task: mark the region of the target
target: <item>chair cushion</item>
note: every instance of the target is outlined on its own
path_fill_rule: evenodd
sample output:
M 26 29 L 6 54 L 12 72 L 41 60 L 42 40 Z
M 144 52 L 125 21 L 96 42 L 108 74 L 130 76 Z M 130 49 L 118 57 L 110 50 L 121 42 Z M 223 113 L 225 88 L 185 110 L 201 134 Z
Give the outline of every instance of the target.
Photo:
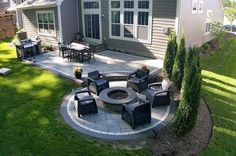
M 80 94 L 76 94 L 76 97 L 79 99 L 90 98 L 91 96 L 87 94 L 89 93 L 78 93 Z
M 136 77 L 133 77 L 128 80 L 128 81 L 132 82 L 136 84 L 138 84 L 140 79 Z
M 147 89 L 147 96 L 152 96 L 153 97 L 155 95 L 156 91 L 152 89 Z
M 150 89 L 153 90 L 157 91 L 162 90 L 162 86 L 160 85 L 154 85 L 156 86 L 151 86 Z
M 98 71 L 95 71 L 88 73 L 88 76 L 93 79 L 96 80 L 100 79 L 100 75 Z
M 167 92 L 163 92 L 158 94 L 156 95 L 158 96 L 167 96 Z
M 135 77 L 140 78 L 141 78 L 149 73 L 147 73 L 147 72 L 141 69 L 137 69 L 137 73 L 136 71 Z
M 81 107 L 83 105 L 87 105 L 93 103 L 93 100 L 86 100 L 88 101 L 84 101 L 80 102 Z
M 106 84 L 108 81 L 104 79 L 99 79 L 97 80 L 96 81 L 97 85 L 100 86 Z

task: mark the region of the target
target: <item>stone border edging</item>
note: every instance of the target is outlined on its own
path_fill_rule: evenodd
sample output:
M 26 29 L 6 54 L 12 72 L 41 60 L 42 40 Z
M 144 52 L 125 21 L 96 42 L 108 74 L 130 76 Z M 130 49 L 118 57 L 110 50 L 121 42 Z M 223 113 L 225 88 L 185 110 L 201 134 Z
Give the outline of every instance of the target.
M 213 134 L 214 120 L 213 119 L 211 110 L 205 98 L 202 96 L 201 98 L 206 106 L 210 115 L 211 125 L 211 131 L 210 136 L 207 142 L 207 146 L 206 146 L 201 150 L 197 153 L 195 154 L 197 155 L 204 151 L 208 146 L 211 140 Z

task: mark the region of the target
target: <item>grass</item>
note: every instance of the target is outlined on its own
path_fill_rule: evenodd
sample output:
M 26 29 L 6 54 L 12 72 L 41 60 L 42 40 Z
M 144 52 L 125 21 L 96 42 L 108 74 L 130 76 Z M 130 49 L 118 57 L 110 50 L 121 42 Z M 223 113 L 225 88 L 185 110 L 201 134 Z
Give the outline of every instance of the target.
M 80 156 L 101 155 L 151 155 L 149 149 L 125 150 L 121 144 L 105 143 L 94 139 L 90 139 L 82 136 L 66 124 L 59 113 L 59 109 L 64 95 L 68 94 L 72 88 L 79 87 L 71 81 L 45 70 L 30 65 L 24 64 L 16 60 L 15 49 L 9 47 L 10 38 L 0 43 L 0 67 L 7 67 L 12 69 L 12 73 L 6 76 L 0 76 L 0 156 L 19 155 L 70 155 L 82 155 Z
M 201 155 L 212 156 L 210 155 L 219 156 L 236 156 L 236 40 L 232 39 L 225 42 L 222 48 L 222 52 L 216 52 L 212 57 L 203 59 L 201 61 L 202 66 L 203 70 L 202 72 L 203 76 L 203 81 L 202 92 L 203 96 L 206 100 L 210 108 L 214 122 L 213 133 L 210 143 L 206 150 L 201 153 Z

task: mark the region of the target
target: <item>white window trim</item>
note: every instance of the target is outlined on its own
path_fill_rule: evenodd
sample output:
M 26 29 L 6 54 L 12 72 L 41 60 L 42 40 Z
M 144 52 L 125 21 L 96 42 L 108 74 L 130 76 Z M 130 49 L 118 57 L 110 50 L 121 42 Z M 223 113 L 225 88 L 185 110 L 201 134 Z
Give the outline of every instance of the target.
M 45 11 L 36 11 L 36 16 L 37 26 L 38 34 L 41 35 L 45 36 L 56 37 L 56 30 L 55 19 L 55 15 L 53 10 L 49 10 Z M 54 33 L 53 34 L 43 33 L 39 32 L 39 25 L 38 18 L 38 14 L 45 14 L 46 13 L 52 13 L 53 15 L 53 19 L 54 29 Z
M 101 8 L 102 8 L 101 4 L 101 0 L 81 0 L 82 14 L 82 21 L 83 33 L 85 40 L 90 41 L 88 42 L 98 43 L 102 43 L 102 26 L 101 19 L 102 21 L 101 16 Z M 99 23 L 100 39 L 87 38 L 85 35 L 85 22 L 84 15 L 90 15 L 92 14 L 98 14 L 99 16 Z M 84 8 L 84 4 L 82 3 L 87 2 L 95 2 L 93 1 L 99 2 L 99 8 L 86 9 Z
M 198 0 L 192 0 L 192 5 L 191 10 L 192 14 L 197 14 L 198 12 Z M 196 10 L 193 10 L 194 3 L 196 3 Z
M 124 0 L 117 0 L 120 1 L 120 8 L 111 8 L 111 1 L 116 1 L 114 0 L 109 0 L 109 38 L 114 39 L 123 40 L 127 41 L 138 42 L 150 44 L 152 43 L 152 24 L 153 24 L 152 20 L 152 16 L 153 0 L 149 0 L 149 9 L 138 9 L 138 0 L 134 0 L 134 9 L 132 8 L 133 9 L 123 8 Z M 148 23 L 149 23 L 148 27 L 148 40 L 144 40 L 140 39 L 137 38 L 138 17 L 138 12 L 140 11 L 149 12 L 149 16 Z M 124 11 L 129 11 L 127 10 L 134 11 L 134 22 L 133 26 L 134 32 L 134 38 L 130 38 L 124 37 Z M 120 36 L 112 36 L 111 19 L 111 11 L 120 11 L 120 26 L 121 24 L 120 32 L 121 32 Z
M 204 32 L 205 30 L 205 35 L 209 35 L 210 33 L 210 31 L 206 32 L 206 24 L 208 23 L 212 23 L 212 19 L 213 11 L 211 10 L 207 10 L 206 13 L 206 19 L 205 28 Z M 209 12 L 210 14 L 211 12 L 211 17 L 209 18 L 207 17 Z
M 197 9 L 199 14 L 202 14 L 203 12 L 203 0 L 199 0 L 198 3 L 198 8 Z M 201 3 L 202 5 L 202 10 L 199 10 L 200 6 Z

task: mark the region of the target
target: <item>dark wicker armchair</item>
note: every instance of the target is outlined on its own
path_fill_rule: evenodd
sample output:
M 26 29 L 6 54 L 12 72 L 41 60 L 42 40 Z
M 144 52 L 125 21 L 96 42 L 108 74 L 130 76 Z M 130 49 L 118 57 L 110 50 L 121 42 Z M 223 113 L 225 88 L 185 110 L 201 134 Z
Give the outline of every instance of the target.
M 165 106 L 170 104 L 170 93 L 169 89 L 170 85 L 162 82 L 157 82 L 159 83 L 153 83 L 149 85 L 147 91 L 146 90 L 146 95 L 147 101 L 148 99 L 151 103 L 152 107 L 159 106 Z
M 91 94 L 91 91 L 86 89 L 87 90 L 72 90 L 74 94 L 74 98 L 75 102 L 78 102 L 76 103 L 75 104 L 75 109 L 76 109 L 78 113 L 78 117 L 80 117 L 80 115 L 96 113 L 98 112 L 97 105 L 95 99 Z
M 108 80 L 106 80 L 104 75 L 100 74 L 99 71 L 94 71 L 89 73 L 88 74 L 88 88 L 92 91 L 98 95 L 99 95 L 101 91 L 107 88 L 109 88 L 109 84 Z
M 148 75 L 149 75 L 148 71 L 143 70 L 141 69 L 137 69 L 137 71 L 133 73 L 128 76 L 127 85 L 127 87 L 129 87 L 136 91 L 140 93 L 141 92 L 147 89 L 148 85 Z
M 142 125 L 146 123 L 151 123 L 151 109 L 150 102 L 145 100 L 141 100 L 136 103 L 132 104 L 124 104 L 122 110 L 122 120 L 126 121 L 130 126 L 134 129 L 138 126 Z

